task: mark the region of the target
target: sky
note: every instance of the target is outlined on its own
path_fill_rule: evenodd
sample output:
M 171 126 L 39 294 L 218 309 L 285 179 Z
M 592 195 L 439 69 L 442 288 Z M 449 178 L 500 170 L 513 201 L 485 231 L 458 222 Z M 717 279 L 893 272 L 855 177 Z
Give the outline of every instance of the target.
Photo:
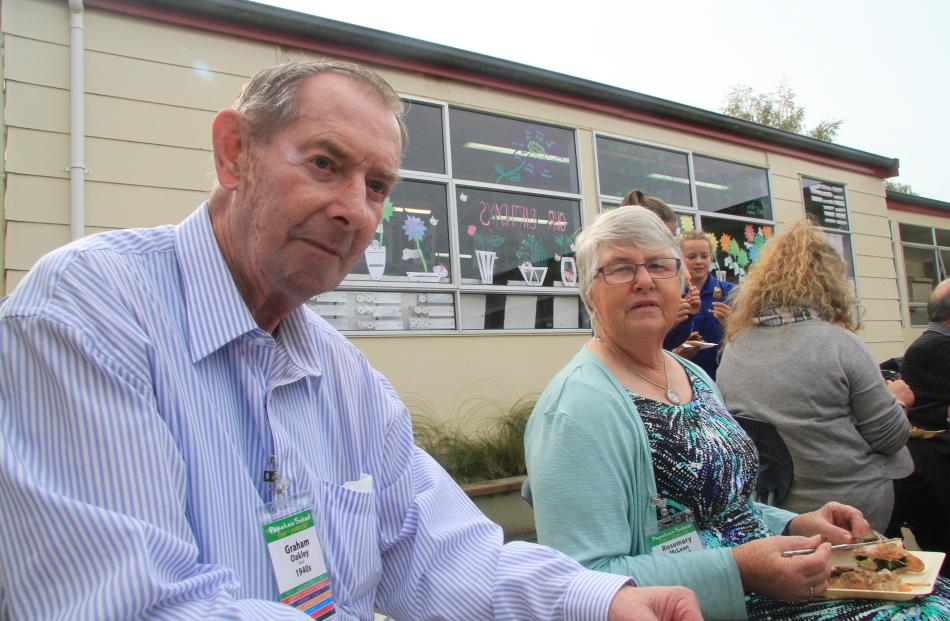
M 738 0 L 694 1 L 586 0 L 568 3 L 562 0 L 457 2 L 442 0 L 319 2 L 312 0 L 275 0 L 269 4 L 538 67 L 717 112 L 733 85 L 746 84 L 758 92 L 772 91 L 784 78 L 805 110 L 808 128 L 825 119 L 843 119 L 836 143 L 900 160 L 900 176 L 893 180 L 909 184 L 921 196 L 950 202 L 950 157 L 944 149 L 950 139 L 950 37 L 946 36 L 950 5 L 946 0 L 906 0 L 902 3 L 879 0 L 807 0 L 772 2 Z

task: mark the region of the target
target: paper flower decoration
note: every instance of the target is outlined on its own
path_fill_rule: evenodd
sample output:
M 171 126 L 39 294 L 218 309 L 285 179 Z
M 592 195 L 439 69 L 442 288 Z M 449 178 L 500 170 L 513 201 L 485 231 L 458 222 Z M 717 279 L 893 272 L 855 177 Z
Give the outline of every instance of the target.
M 426 231 L 425 223 L 419 217 L 413 216 L 407 216 L 406 220 L 402 228 L 408 240 L 415 242 L 423 267 L 423 271 L 428 271 L 426 261 L 421 249 L 420 242 L 424 238 Z

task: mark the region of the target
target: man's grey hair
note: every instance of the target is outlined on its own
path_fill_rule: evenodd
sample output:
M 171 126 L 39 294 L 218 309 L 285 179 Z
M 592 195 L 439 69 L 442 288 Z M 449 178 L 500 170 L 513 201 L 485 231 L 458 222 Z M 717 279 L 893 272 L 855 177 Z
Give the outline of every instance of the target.
M 578 235 L 575 242 L 578 271 L 578 284 L 581 296 L 590 316 L 594 318 L 594 311 L 591 306 L 589 297 L 591 285 L 597 274 L 599 256 L 602 249 L 616 243 L 628 243 L 641 250 L 648 252 L 661 251 L 666 256 L 677 258 L 681 262 L 679 279 L 682 286 L 686 283 L 685 268 L 682 264 L 682 253 L 669 229 L 656 214 L 643 207 L 637 206 L 626 206 L 614 209 L 597 217 L 592 224 Z
M 941 282 L 935 289 L 928 300 L 927 309 L 930 322 L 943 323 L 950 319 L 950 278 Z
M 232 107 L 246 119 L 251 139 L 260 142 L 268 142 L 281 128 L 301 117 L 297 97 L 300 86 L 306 79 L 322 73 L 333 73 L 345 76 L 361 84 L 393 113 L 399 125 L 404 150 L 409 138 L 404 118 L 404 106 L 395 90 L 380 76 L 355 64 L 327 59 L 318 60 L 292 61 L 272 66 L 255 74 L 245 86 Z

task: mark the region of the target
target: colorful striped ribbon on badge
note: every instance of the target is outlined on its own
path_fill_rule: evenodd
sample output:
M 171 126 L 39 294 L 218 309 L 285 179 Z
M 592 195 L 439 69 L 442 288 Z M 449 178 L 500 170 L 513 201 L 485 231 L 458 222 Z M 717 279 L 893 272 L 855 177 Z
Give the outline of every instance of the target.
M 310 581 L 280 595 L 282 603 L 295 607 L 314 619 L 321 621 L 332 618 L 335 613 L 335 606 L 330 585 L 328 573 L 324 573 Z

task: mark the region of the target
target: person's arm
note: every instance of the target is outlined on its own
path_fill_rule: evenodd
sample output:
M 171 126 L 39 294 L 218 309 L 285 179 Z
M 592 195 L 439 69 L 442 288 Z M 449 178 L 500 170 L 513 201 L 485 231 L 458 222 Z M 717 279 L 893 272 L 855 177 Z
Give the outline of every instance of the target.
M 237 579 L 229 567 L 202 563 L 187 517 L 185 470 L 176 443 L 161 417 L 147 377 L 120 364 L 76 327 L 37 317 L 6 317 L 0 320 L 0 578 L 11 618 L 129 618 L 146 616 L 203 619 L 306 619 L 302 613 L 276 602 L 236 599 Z
M 570 411 L 553 411 L 546 413 L 535 412 L 526 435 L 526 453 L 539 541 L 566 553 L 591 569 L 630 576 L 641 586 L 682 585 L 696 592 L 705 617 L 745 619 L 744 597 L 738 570 L 729 549 L 713 549 L 675 554 L 650 554 L 646 548 L 642 515 L 644 508 L 630 502 L 644 491 L 634 488 L 647 482 L 628 466 L 643 456 L 637 455 L 642 448 L 633 436 L 609 424 L 595 433 L 578 423 Z M 592 391 L 579 397 L 580 402 L 590 397 L 589 404 L 595 403 L 600 423 L 606 411 L 618 405 Z M 629 420 L 626 410 L 611 413 L 621 419 Z M 581 387 L 569 383 L 564 390 L 582 392 Z
M 549 548 L 523 542 L 503 543 L 502 528 L 488 520 L 440 466 L 413 443 L 407 411 L 391 391 L 391 420 L 387 434 L 384 486 L 377 491 L 383 569 L 376 604 L 384 612 L 402 621 L 434 618 L 463 619 L 604 619 L 616 593 L 629 580 L 622 576 L 587 571 L 571 559 Z M 378 380 L 390 392 L 392 387 L 378 375 Z
M 847 333 L 847 340 L 841 351 L 841 362 L 848 380 L 850 392 L 850 408 L 857 430 L 874 450 L 885 455 L 892 455 L 905 446 L 909 435 L 910 425 L 900 405 L 885 384 L 877 364 L 869 350 L 852 333 Z

